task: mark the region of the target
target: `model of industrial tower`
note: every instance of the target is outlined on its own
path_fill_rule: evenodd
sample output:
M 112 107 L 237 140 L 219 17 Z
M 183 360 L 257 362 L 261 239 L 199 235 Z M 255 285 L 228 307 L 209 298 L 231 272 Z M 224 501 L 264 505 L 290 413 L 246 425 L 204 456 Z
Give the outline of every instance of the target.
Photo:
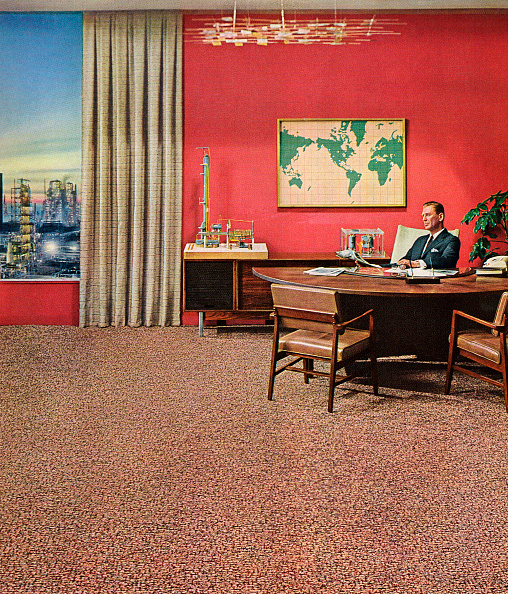
M 212 248 L 223 247 L 230 249 L 234 246 L 241 248 L 252 249 L 254 242 L 254 226 L 253 221 L 227 219 L 225 218 L 219 218 L 216 223 L 210 226 L 209 221 L 209 179 L 210 157 L 209 149 L 206 147 L 199 147 L 203 152 L 202 174 L 203 178 L 203 196 L 200 204 L 203 208 L 203 220 L 199 228 L 195 244 L 207 248 Z M 247 224 L 251 228 L 244 228 Z

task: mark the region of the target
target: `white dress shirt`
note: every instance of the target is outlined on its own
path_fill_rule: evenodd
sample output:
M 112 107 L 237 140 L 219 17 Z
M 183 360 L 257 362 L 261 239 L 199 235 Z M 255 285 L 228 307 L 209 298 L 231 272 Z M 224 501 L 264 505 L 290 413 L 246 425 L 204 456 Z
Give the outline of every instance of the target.
M 423 250 L 422 249 L 422 254 L 424 253 L 428 245 L 429 241 L 434 240 L 438 237 L 438 236 L 444 229 L 444 228 L 439 231 L 433 235 L 429 234 L 428 238 Z M 418 260 L 420 267 L 420 268 L 424 269 L 428 267 L 427 266 L 424 260 L 420 259 L 421 260 Z

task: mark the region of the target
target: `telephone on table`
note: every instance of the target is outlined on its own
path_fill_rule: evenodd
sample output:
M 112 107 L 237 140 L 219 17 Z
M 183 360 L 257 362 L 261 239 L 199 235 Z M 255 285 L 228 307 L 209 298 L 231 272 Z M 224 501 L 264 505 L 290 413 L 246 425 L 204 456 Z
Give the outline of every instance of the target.
M 508 256 L 495 256 L 491 258 L 490 258 L 484 263 L 484 267 L 491 268 L 496 268 L 507 269 L 508 267 Z
M 476 270 L 476 276 L 507 276 L 508 272 L 508 256 L 495 256 L 490 258 L 484 263 L 483 267 Z

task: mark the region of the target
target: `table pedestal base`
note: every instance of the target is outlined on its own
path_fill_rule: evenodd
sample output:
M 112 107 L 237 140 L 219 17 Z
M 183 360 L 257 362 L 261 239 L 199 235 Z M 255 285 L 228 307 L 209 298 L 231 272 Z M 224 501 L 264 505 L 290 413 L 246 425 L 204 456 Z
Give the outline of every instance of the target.
M 391 356 L 414 355 L 423 360 L 446 361 L 448 354 L 448 343 L 453 309 L 459 309 L 483 319 L 493 319 L 500 295 L 484 295 L 480 298 L 476 294 L 452 295 L 434 295 L 431 303 L 427 296 L 416 296 L 406 297 L 402 294 L 396 298 L 381 296 L 365 296 L 342 294 L 341 301 L 344 318 L 353 317 L 373 307 L 375 314 L 375 326 L 377 350 L 377 356 Z

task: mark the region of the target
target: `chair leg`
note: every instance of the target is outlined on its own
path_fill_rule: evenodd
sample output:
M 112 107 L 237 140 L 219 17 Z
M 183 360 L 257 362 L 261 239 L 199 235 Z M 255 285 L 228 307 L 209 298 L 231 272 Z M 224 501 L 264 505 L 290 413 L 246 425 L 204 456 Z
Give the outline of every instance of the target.
M 336 377 L 337 367 L 336 358 L 330 362 L 329 388 L 328 401 L 328 412 L 333 413 L 334 394 Z
M 445 389 L 444 393 L 448 394 L 450 393 L 453 370 L 454 365 L 456 356 L 457 332 L 458 329 L 457 324 L 457 318 L 455 309 L 452 316 L 452 321 L 449 342 L 449 348 L 447 368 L 446 378 L 445 385 Z
M 329 383 L 328 408 L 328 412 L 332 413 L 333 411 L 334 393 L 336 381 L 336 375 L 338 367 L 337 362 L 338 335 L 338 334 L 335 330 L 332 342 L 332 347 L 330 364 Z
M 508 414 L 508 371 L 507 367 L 508 363 L 507 357 L 507 353 L 506 336 L 505 331 L 501 331 L 499 336 L 500 340 L 501 364 L 501 369 L 503 385 L 503 389 L 505 402 L 506 411 Z
M 273 400 L 274 381 L 276 373 L 276 366 L 278 358 L 279 342 L 279 336 L 278 319 L 276 316 L 274 323 L 274 332 L 272 344 L 272 349 L 270 371 L 268 391 L 268 400 Z
M 314 369 L 314 360 L 312 359 L 304 358 L 303 361 L 303 366 L 304 370 L 309 371 L 313 371 Z M 309 378 L 311 374 L 305 373 L 304 374 L 304 383 L 308 384 L 309 382 Z
M 503 387 L 505 402 L 505 406 L 508 414 L 508 373 L 507 375 L 506 363 L 503 367 L 502 373 L 503 381 Z
M 454 343 L 451 339 L 450 343 L 449 354 L 448 358 L 446 378 L 445 385 L 444 394 L 450 394 L 452 376 L 453 374 L 453 368 L 455 360 L 455 350 Z
M 268 393 L 268 400 L 273 400 L 273 393 L 274 385 L 275 373 L 273 367 L 272 368 L 270 372 L 269 382 Z

